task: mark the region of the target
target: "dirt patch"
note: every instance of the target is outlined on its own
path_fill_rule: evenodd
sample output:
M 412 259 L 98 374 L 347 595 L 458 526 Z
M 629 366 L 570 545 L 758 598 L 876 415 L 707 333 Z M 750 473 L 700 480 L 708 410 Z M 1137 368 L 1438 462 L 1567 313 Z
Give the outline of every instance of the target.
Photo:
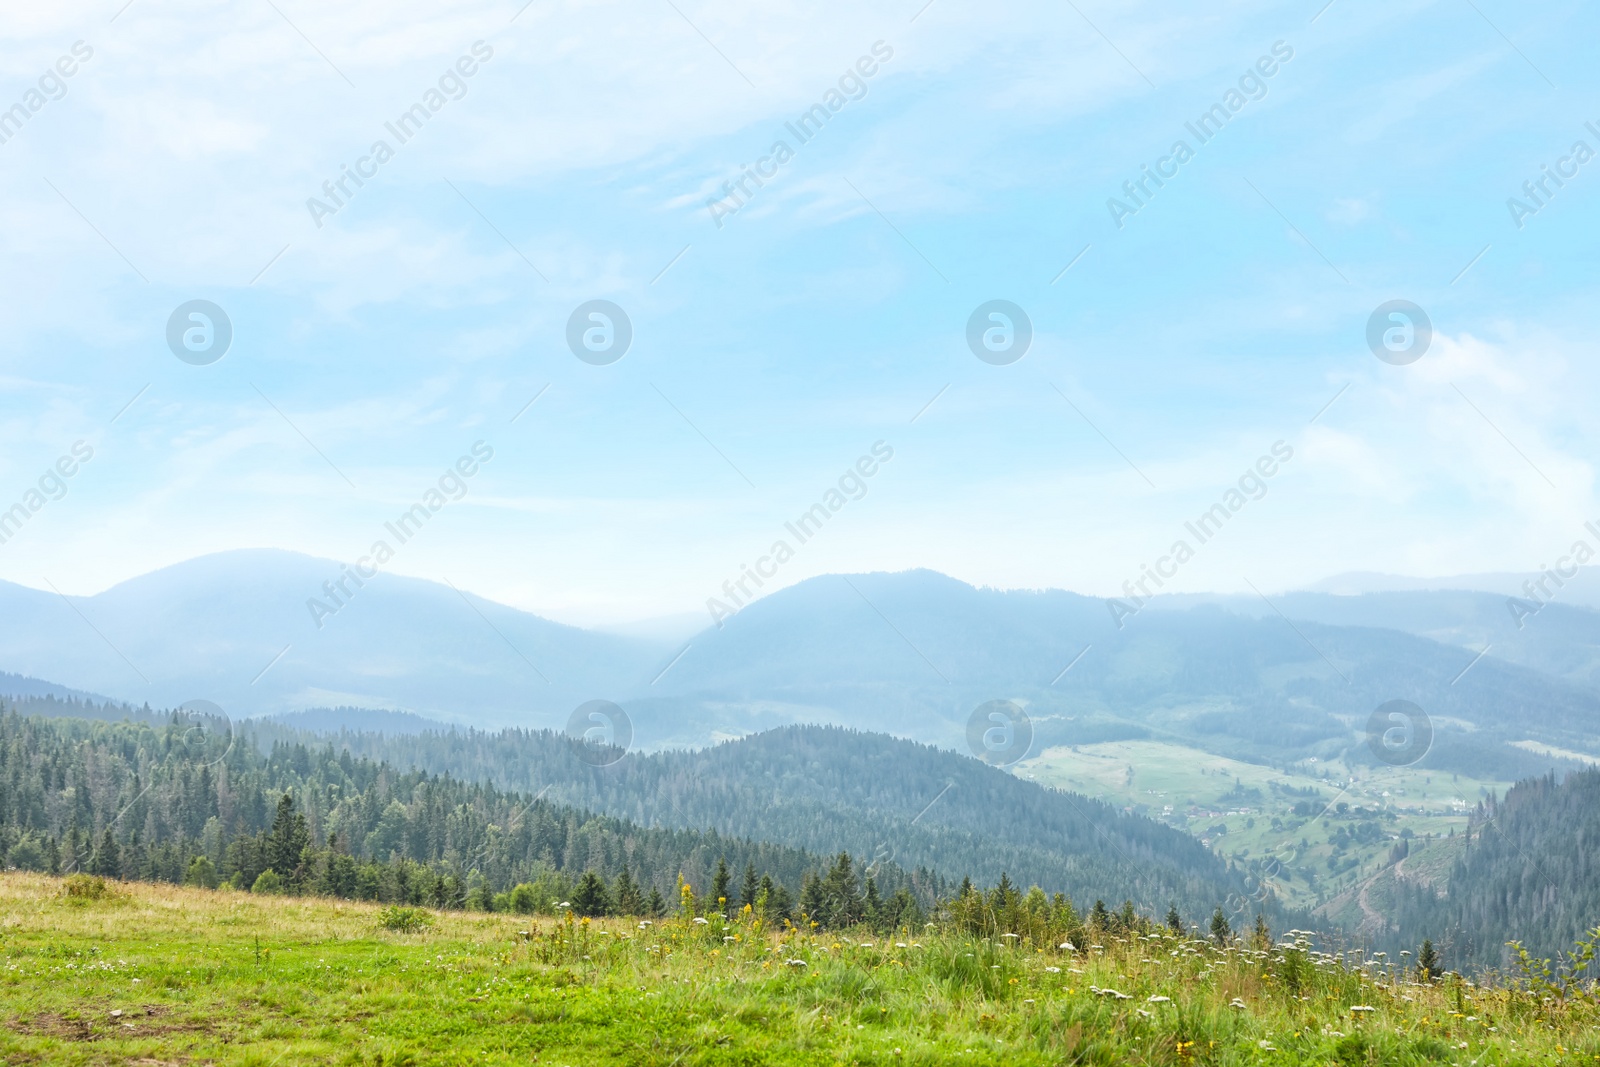
M 90 1042 L 117 1036 L 158 1036 L 175 1033 L 210 1033 L 220 1028 L 215 1022 L 170 1019 L 171 1008 L 160 1005 L 121 1009 L 121 1015 L 113 1015 L 110 1009 L 72 1016 L 54 1012 L 42 1012 L 12 1021 L 7 1027 L 20 1034 L 53 1037 L 65 1041 Z M 153 1064 L 161 1061 L 139 1061 Z
M 26 1019 L 16 1020 L 10 1024 L 10 1029 L 22 1034 L 33 1036 L 47 1036 L 70 1041 L 93 1041 L 107 1036 L 110 1027 L 103 1026 L 96 1028 L 90 1019 L 83 1017 L 68 1017 L 59 1013 L 41 1012 Z

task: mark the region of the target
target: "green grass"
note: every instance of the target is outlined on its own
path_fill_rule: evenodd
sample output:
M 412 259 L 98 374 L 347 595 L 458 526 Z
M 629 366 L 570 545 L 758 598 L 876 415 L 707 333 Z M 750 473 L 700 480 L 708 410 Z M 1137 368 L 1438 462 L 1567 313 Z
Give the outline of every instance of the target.
M 1439 1064 L 1600 1063 L 1596 1003 L 1544 1001 L 1507 989 L 1398 981 L 1380 964 L 1353 971 L 1292 951 L 1217 950 L 1169 935 L 1120 941 L 1108 935 L 1078 954 L 1004 938 L 996 942 L 906 930 L 891 936 L 761 932 L 747 924 L 563 920 L 440 912 L 410 933 L 384 928 L 397 917 L 376 905 L 125 883 L 102 898 L 68 896 L 60 879 L 12 873 L 0 877 L 0 1060 L 8 1064 L 368 1064 L 741 1065 L 778 1064 Z

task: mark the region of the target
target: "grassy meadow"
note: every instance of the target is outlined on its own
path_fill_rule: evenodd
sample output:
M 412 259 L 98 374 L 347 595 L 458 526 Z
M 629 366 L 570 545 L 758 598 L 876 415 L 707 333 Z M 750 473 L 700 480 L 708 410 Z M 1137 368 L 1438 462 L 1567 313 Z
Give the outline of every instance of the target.
M 1019 765 L 1023 774 L 1045 785 L 1119 804 L 1189 832 L 1234 861 L 1271 860 L 1263 875 L 1286 905 L 1310 908 L 1333 901 L 1332 917 L 1353 925 L 1363 920 L 1353 892 L 1392 863 L 1388 852 L 1405 835 L 1413 854 L 1404 867 L 1410 876 L 1428 878 L 1431 872 L 1448 870 L 1457 844 L 1448 837 L 1468 828 L 1468 810 L 1491 791 L 1503 795 L 1510 784 L 1412 767 L 1351 768 L 1338 761 L 1297 765 L 1290 773 L 1165 741 L 1135 740 L 1050 748 Z M 1190 815 L 1191 804 L 1206 814 Z
M 1600 1062 L 1600 1013 L 1592 996 L 1560 999 L 1441 978 L 1428 985 L 1380 960 L 1347 965 L 1302 944 L 1223 948 L 1163 931 L 1066 949 L 1011 937 L 988 941 L 906 929 L 889 937 L 762 929 L 714 916 L 641 922 L 391 909 L 351 902 L 109 882 L 103 895 L 69 895 L 63 879 L 12 872 L 0 876 L 0 1061 L 9 1064 L 240 1064 L 543 1064 L 560 1065 L 953 1064 L 1536 1064 Z

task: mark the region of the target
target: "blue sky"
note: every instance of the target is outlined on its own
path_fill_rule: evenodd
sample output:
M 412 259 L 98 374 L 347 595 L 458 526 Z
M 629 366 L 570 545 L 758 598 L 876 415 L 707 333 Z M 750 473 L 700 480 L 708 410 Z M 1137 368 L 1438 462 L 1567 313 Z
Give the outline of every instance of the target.
M 1600 159 L 1589 161 L 1518 228 L 1506 203 L 1583 141 L 1599 152 L 1593 10 L 1574 3 L 1227 3 L 1191 13 L 1150 4 L 674 4 L 358 3 L 335 9 L 284 0 L 217 5 L 136 1 L 18 12 L 0 54 L 0 106 L 17 102 L 80 39 L 94 53 L 0 150 L 0 372 L 5 383 L 0 495 L 8 507 L 81 438 L 95 455 L 0 551 L 0 579 L 81 594 L 208 551 L 269 545 L 352 561 L 479 439 L 496 451 L 466 492 L 388 565 L 567 621 L 595 623 L 698 610 L 878 440 L 895 449 L 868 489 L 784 567 L 777 585 L 832 571 L 932 567 L 975 583 L 1115 594 L 1280 439 L 1296 456 L 1174 582 L 1180 590 L 1284 589 L 1350 569 L 1429 575 L 1532 569 L 1561 553 L 1600 512 L 1593 497 L 1594 300 Z M 1408 367 L 1382 363 L 1366 348 L 1367 317 L 1392 298 L 1422 305 L 1435 328 L 1429 352 Z M 194 298 L 224 307 L 235 337 L 221 361 L 197 367 L 174 358 L 163 336 L 172 309 Z M 1030 351 L 1007 367 L 980 362 L 963 339 L 972 309 L 993 298 L 1016 302 L 1034 325 Z M 635 335 L 621 361 L 594 367 L 567 350 L 567 317 L 594 298 L 624 307 Z M 384 130 L 480 40 L 494 53 L 407 144 Z M 800 146 L 785 129 L 879 43 L 893 53 L 818 135 Z M 1279 42 L 1294 54 L 1206 145 L 1185 130 Z M 719 229 L 706 202 L 782 137 L 795 158 Z M 305 202 L 384 137 L 395 157 L 318 229 Z M 1106 203 L 1182 137 L 1196 155 L 1120 229 Z

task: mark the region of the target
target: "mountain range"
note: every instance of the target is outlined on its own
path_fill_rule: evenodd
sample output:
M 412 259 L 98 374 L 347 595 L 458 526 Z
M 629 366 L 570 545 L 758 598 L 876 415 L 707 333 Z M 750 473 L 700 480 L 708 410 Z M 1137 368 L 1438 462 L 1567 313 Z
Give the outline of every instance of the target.
M 307 600 L 327 602 L 342 573 L 335 563 L 273 549 L 203 556 L 80 598 L 0 583 L 0 668 L 133 704 L 171 707 L 197 698 L 212 701 L 236 717 L 298 713 L 300 725 L 339 720 L 323 708 L 385 709 L 450 724 L 562 729 L 576 706 L 592 698 L 616 701 L 633 720 L 635 743 L 644 748 L 696 745 L 796 723 L 832 724 L 963 749 L 969 716 L 985 701 L 1010 700 L 1027 709 L 1035 732 L 1034 748 L 1122 737 L 1161 736 L 1258 762 L 1283 762 L 1360 751 L 1372 710 L 1390 699 L 1412 700 L 1434 720 L 1436 766 L 1505 779 L 1541 772 L 1563 753 L 1600 753 L 1600 613 L 1580 605 L 1578 580 L 1519 628 L 1502 592 L 1449 589 L 1156 598 L 1119 626 L 1103 600 L 1067 592 L 981 589 L 931 571 L 822 576 L 773 593 L 683 643 L 563 625 L 445 585 L 383 573 L 357 587 L 346 581 L 338 612 L 314 619 Z M 1351 576 L 1341 588 L 1384 583 L 1369 576 Z

